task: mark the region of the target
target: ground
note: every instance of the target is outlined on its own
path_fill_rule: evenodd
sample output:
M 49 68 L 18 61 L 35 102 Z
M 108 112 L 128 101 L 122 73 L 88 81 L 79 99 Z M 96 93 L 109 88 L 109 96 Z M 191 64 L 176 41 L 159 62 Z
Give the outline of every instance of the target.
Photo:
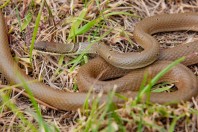
M 39 41 L 54 41 L 62 43 L 71 43 L 84 42 L 90 40 L 95 40 L 104 41 L 110 44 L 113 49 L 122 52 L 130 52 L 139 49 L 138 45 L 133 43 L 133 31 L 136 23 L 144 18 L 158 14 L 169 13 L 198 12 L 198 0 L 193 0 L 189 1 L 181 0 L 97 0 L 86 1 L 74 0 L 69 1 L 59 0 L 47 0 L 44 2 L 41 0 L 30 1 L 32 0 L 17 0 L 13 1 L 7 0 L 1 0 L 0 6 L 8 26 L 8 31 L 10 47 L 14 57 L 18 59 L 19 64 L 23 70 L 31 76 L 40 80 L 54 88 L 58 88 L 66 92 L 77 91 L 75 78 L 81 65 L 86 62 L 89 56 L 85 56 L 82 63 L 75 65 L 65 65 L 72 60 L 72 58 L 58 55 L 52 55 L 40 53 L 33 51 L 31 56 L 31 43 Z M 197 119 L 198 109 L 198 98 L 192 98 L 192 101 L 181 103 L 175 106 L 169 106 L 154 104 L 135 104 L 130 100 L 116 109 L 110 105 L 102 106 L 98 107 L 93 105 L 91 110 L 65 111 L 55 110 L 44 105 L 40 104 L 38 106 L 41 112 L 42 118 L 37 116 L 40 115 L 28 98 L 15 91 L 7 90 L 6 95 L 10 97 L 9 102 L 5 101 L 1 104 L 0 122 L 0 131 L 37 131 L 35 130 L 55 131 L 121 131 L 197 131 L 198 127 L 198 117 Z M 169 48 L 179 44 L 197 40 L 198 38 L 198 33 L 186 31 L 184 32 L 179 32 L 159 33 L 154 35 L 160 43 L 162 48 Z M 0 85 L 5 94 L 5 88 L 8 84 L 2 74 Z M 189 66 L 196 75 L 198 74 L 197 65 Z M 79 34 L 74 34 L 72 31 L 73 28 L 82 29 Z M 38 20 L 39 10 L 41 14 L 40 20 Z M 86 28 L 80 28 L 89 23 Z M 76 20 L 79 20 L 80 24 L 76 23 Z M 31 64 L 30 61 L 32 56 L 33 60 Z M 6 105 L 15 106 L 11 108 Z

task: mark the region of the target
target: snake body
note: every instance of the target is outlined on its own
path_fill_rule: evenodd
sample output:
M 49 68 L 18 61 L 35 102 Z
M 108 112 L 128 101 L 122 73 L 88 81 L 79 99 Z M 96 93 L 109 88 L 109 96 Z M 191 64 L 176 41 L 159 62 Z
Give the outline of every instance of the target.
M 181 30 L 191 30 L 198 31 L 198 18 L 196 13 L 189 13 L 169 15 L 164 15 L 147 18 L 140 22 L 136 27 L 134 33 L 135 40 L 145 49 L 139 53 L 132 53 L 120 54 L 112 50 L 104 44 L 102 45 L 99 44 L 95 45 L 96 49 L 91 49 L 90 52 L 96 52 L 104 59 L 97 57 L 81 67 L 77 76 L 78 84 L 80 91 L 75 93 L 64 92 L 52 88 L 40 82 L 28 83 L 33 81 L 34 79 L 28 76 L 21 70 L 13 59 L 9 49 L 9 45 L 7 37 L 5 21 L 2 14 L 0 12 L 0 60 L 1 58 L 0 67 L 0 72 L 12 83 L 17 84 L 21 84 L 22 82 L 26 82 L 26 84 L 33 94 L 35 98 L 37 98 L 50 105 L 59 109 L 66 110 L 73 110 L 82 107 L 86 99 L 88 88 L 93 86 L 95 91 L 104 90 L 104 93 L 100 99 L 101 103 L 107 99 L 107 92 L 111 90 L 116 84 L 117 88 L 117 92 L 120 92 L 127 97 L 135 97 L 142 81 L 145 72 L 147 72 L 150 78 L 154 77 L 157 73 L 172 62 L 166 60 L 173 60 L 183 56 L 188 56 L 184 64 L 186 65 L 198 63 L 198 58 L 197 54 L 198 48 L 198 43 L 197 41 L 189 43 L 188 44 L 170 49 L 160 51 L 158 42 L 150 34 L 157 32 Z M 164 81 L 171 81 L 177 86 L 178 90 L 170 93 L 151 93 L 151 101 L 159 103 L 176 103 L 184 100 L 188 100 L 192 97 L 197 95 L 198 91 L 198 83 L 195 76 L 188 68 L 181 64 L 179 64 L 161 78 L 159 82 Z M 57 51 L 57 44 L 48 44 L 46 43 L 37 48 L 45 49 L 46 48 Z M 66 52 L 78 52 L 80 48 L 70 45 Z M 91 103 L 94 94 L 90 94 L 89 100 Z M 115 97 L 114 102 L 123 101 L 116 97 Z M 118 77 L 118 79 L 114 80 L 104 81 L 106 80 Z M 97 82 L 96 79 L 99 75 L 99 79 Z M 135 70 L 130 70 L 130 69 L 140 68 Z M 152 62 L 158 59 L 155 63 Z M 119 69 L 121 68 L 127 68 L 125 69 Z M 16 77 L 17 74 L 20 77 Z

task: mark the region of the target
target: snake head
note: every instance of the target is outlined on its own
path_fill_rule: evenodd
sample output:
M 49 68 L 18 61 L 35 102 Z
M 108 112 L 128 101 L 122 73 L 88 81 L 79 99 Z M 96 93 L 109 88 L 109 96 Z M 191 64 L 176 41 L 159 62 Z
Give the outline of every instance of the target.
M 34 44 L 34 49 L 39 51 L 46 52 L 51 52 L 56 53 L 57 51 L 56 52 L 57 46 L 56 47 L 57 44 L 53 42 L 42 41 L 40 41 Z
M 44 41 L 40 41 L 34 44 L 34 49 L 44 51 L 46 50 L 48 43 Z

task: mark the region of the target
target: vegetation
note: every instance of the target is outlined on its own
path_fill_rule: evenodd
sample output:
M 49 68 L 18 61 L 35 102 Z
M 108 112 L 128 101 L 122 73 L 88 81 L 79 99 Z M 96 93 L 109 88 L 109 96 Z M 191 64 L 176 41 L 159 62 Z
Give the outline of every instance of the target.
M 196 0 L 187 3 L 180 1 L 150 0 L 141 0 L 127 0 L 123 1 L 117 0 L 85 0 L 57 1 L 53 0 L 49 1 L 41 0 L 17 0 L 13 1 L 9 0 L 1 0 L 0 5 L 8 25 L 11 50 L 15 53 L 15 57 L 25 72 L 38 79 L 55 88 L 70 91 L 78 91 L 75 78 L 79 67 L 89 61 L 89 56 L 85 53 L 71 58 L 61 55 L 49 55 L 37 53 L 33 50 L 35 42 L 41 40 L 54 41 L 63 43 L 92 42 L 90 46 L 96 42 L 103 41 L 108 42 L 113 49 L 122 52 L 129 52 L 140 49 L 133 41 L 133 30 L 136 22 L 145 17 L 166 12 L 176 12 L 197 11 L 197 4 Z M 10 86 L 6 83 L 5 78 L 1 75 L 1 85 L 0 93 L 2 100 L 0 108 L 0 130 L 3 131 L 92 131 L 167 131 L 194 131 L 198 129 L 197 122 L 198 109 L 197 99 L 193 98 L 191 102 L 183 102 L 174 106 L 154 104 L 149 102 L 145 103 L 140 103 L 143 95 L 151 92 L 150 90 L 160 77 L 185 58 L 181 58 L 171 64 L 150 81 L 150 85 L 147 85 L 139 91 L 139 96 L 134 99 L 127 99 L 120 95 L 119 96 L 127 101 L 123 104 L 115 105 L 112 101 L 113 96 L 117 96 L 114 90 L 108 94 L 108 99 L 106 103 L 101 105 L 98 104 L 99 97 L 94 100 L 91 107 L 87 107 L 87 102 L 85 102 L 84 108 L 74 111 L 62 111 L 53 109 L 41 104 L 38 104 L 31 94 L 26 85 L 27 82 L 21 81 L 24 83 Z M 175 32 L 173 33 L 155 34 L 156 39 L 162 43 L 162 47 L 168 47 L 182 42 L 194 38 L 198 38 L 198 34 L 194 32 Z M 30 96 L 30 100 L 22 95 L 22 91 L 17 93 L 15 88 L 22 85 Z M 172 85 L 165 85 L 152 91 L 153 92 L 163 92 L 170 89 Z M 197 66 L 195 65 L 190 67 L 193 71 L 197 72 Z M 148 79 L 145 77 L 144 83 Z

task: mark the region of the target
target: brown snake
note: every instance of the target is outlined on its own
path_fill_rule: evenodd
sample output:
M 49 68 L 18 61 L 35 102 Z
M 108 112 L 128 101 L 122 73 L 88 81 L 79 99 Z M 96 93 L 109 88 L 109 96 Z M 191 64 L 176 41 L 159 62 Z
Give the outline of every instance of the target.
M 198 18 L 196 13 L 184 13 L 186 14 L 163 15 L 146 18 L 137 25 L 134 32 L 134 36 L 136 40 L 144 49 L 141 53 L 129 53 L 119 54 L 115 51 L 111 51 L 105 44 L 94 46 L 99 50 L 93 50 L 95 51 L 106 60 L 106 61 L 98 57 L 90 61 L 81 67 L 77 76 L 79 91 L 74 93 L 64 92 L 52 88 L 40 82 L 26 83 L 36 99 L 37 98 L 50 105 L 59 109 L 66 110 L 74 110 L 81 107 L 86 100 L 88 88 L 93 86 L 95 91 L 100 91 L 102 88 L 105 92 L 100 99 L 102 102 L 106 100 L 107 96 L 106 92 L 110 91 L 116 84 L 117 88 L 117 92 L 120 92 L 127 97 L 135 97 L 143 79 L 144 73 L 147 72 L 149 77 L 150 78 L 154 77 L 157 73 L 167 66 L 171 62 L 163 60 L 174 60 L 182 56 L 187 56 L 183 64 L 188 65 L 198 63 L 198 58 L 197 54 L 198 48 L 198 43 L 197 41 L 182 45 L 173 48 L 160 51 L 158 42 L 150 35 L 154 33 L 166 31 L 185 30 L 189 30 L 198 31 Z M 198 84 L 196 76 L 185 66 L 181 64 L 179 64 L 161 78 L 160 82 L 163 81 L 169 81 L 174 83 L 179 90 L 169 93 L 151 93 L 150 101 L 158 103 L 175 103 L 191 99 L 191 97 L 196 96 L 198 92 Z M 15 61 L 14 61 L 10 52 L 4 20 L 3 16 L 0 12 L 0 57 L 1 61 L 0 66 L 0 72 L 5 75 L 6 79 L 15 84 L 22 83 L 22 81 L 29 82 L 33 81 L 34 79 L 26 75 L 17 65 Z M 79 48 L 71 45 L 71 50 L 66 50 L 70 52 L 77 52 Z M 49 48 L 54 46 L 56 51 L 61 49 L 56 47 L 57 44 L 48 44 Z M 138 68 L 140 69 L 132 70 L 126 70 L 114 67 L 113 65 L 128 69 L 133 69 Z M 122 101 L 119 98 L 115 97 L 114 102 Z M 42 49 L 46 47 L 46 42 L 39 45 L 45 45 L 40 47 Z M 116 80 L 102 81 L 118 77 Z M 89 101 L 91 101 L 94 94 L 91 94 Z M 99 82 L 95 79 L 100 75 Z M 158 59 L 160 61 L 153 62 Z M 16 76 L 20 74 L 20 78 Z M 111 62 L 111 65 L 106 62 Z

